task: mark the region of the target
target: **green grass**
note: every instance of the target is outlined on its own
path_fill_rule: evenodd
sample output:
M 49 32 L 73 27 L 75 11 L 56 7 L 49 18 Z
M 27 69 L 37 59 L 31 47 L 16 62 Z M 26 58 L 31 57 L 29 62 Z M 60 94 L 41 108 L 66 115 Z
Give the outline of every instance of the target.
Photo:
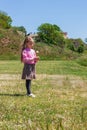
M 45 74 L 58 75 L 56 74 L 65 75 L 74 75 L 83 77 L 87 77 L 87 67 L 85 66 L 80 65 L 78 62 L 72 61 L 64 61 L 66 60 L 62 61 L 57 61 L 53 60 L 55 61 L 41 61 L 37 63 L 36 68 L 38 74 Z M 11 60 L 13 61 L 0 61 L 0 73 L 6 73 L 10 74 L 8 73 L 16 74 L 18 73 L 19 75 L 22 71 L 23 65 L 20 61 Z
M 36 98 L 32 98 L 25 96 L 26 92 L 25 85 L 25 81 L 21 79 L 21 74 L 23 66 L 20 61 L 0 61 L 0 130 L 86 130 L 87 126 L 87 67 L 81 66 L 77 63 L 74 61 L 41 61 L 37 63 L 36 67 L 37 75 L 37 79 L 32 81 L 32 92 L 36 94 Z

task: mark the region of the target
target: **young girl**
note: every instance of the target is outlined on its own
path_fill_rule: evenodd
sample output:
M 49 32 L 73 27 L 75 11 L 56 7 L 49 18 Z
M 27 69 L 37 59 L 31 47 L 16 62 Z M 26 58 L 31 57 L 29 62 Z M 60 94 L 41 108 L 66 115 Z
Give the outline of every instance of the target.
M 21 60 L 24 64 L 24 66 L 22 74 L 22 79 L 25 79 L 26 80 L 26 84 L 27 96 L 35 97 L 35 95 L 31 93 L 31 80 L 34 79 L 35 79 L 35 65 L 36 63 L 39 59 L 38 55 L 37 57 L 35 51 L 36 50 L 32 49 L 34 45 L 35 44 L 33 39 L 31 38 L 33 37 L 27 36 L 26 37 L 22 46 L 21 56 Z

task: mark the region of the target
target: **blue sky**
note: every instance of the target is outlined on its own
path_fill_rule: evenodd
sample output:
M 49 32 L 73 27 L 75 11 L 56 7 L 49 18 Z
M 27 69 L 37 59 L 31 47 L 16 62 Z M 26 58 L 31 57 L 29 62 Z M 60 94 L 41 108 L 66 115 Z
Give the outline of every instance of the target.
M 63 31 L 68 33 L 68 37 L 71 38 L 81 38 L 83 41 L 86 37 L 87 39 L 87 0 L 0 0 L 0 10 L 3 11 L 4 11 L 12 18 L 13 22 L 12 21 L 12 26 L 23 26 L 26 28 L 27 32 L 27 33 L 32 32 L 36 32 L 38 27 L 39 26 L 44 23 L 46 23 L 55 24 L 60 27 Z

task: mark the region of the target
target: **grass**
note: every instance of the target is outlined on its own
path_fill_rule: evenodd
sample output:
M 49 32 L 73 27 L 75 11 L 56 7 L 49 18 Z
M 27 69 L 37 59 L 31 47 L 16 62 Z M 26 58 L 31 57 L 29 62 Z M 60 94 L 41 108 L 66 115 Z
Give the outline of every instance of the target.
M 87 67 L 79 65 L 79 64 L 74 61 L 42 61 L 38 62 L 36 66 L 37 74 L 37 79 L 32 81 L 32 90 L 34 94 L 35 92 L 36 98 L 32 98 L 25 96 L 26 91 L 25 86 L 25 81 L 21 79 L 21 73 L 23 66 L 19 61 L 0 61 L 0 130 L 86 130 L 87 126 Z
M 37 66 L 37 73 L 40 74 L 44 74 L 59 75 L 57 74 L 64 75 L 69 75 L 67 74 L 72 75 L 84 77 L 87 77 L 87 67 L 85 66 L 80 65 L 78 62 L 72 61 L 67 61 L 63 60 L 65 61 L 42 61 L 38 62 L 36 68 Z M 0 73 L 15 74 L 21 74 L 22 68 L 23 68 L 23 64 L 19 61 L 15 61 L 16 60 L 12 61 L 0 61 Z

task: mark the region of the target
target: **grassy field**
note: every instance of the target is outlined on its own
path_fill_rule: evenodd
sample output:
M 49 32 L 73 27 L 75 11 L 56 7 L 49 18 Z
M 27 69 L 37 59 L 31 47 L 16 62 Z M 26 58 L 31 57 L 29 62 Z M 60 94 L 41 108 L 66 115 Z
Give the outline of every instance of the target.
M 37 75 L 37 79 L 32 81 L 32 92 L 37 96 L 34 98 L 28 97 L 26 96 L 25 81 L 21 79 L 21 74 L 23 66 L 23 64 L 19 61 L 0 61 L 0 130 L 87 130 L 87 67 L 81 65 L 74 61 L 41 61 L 37 63 L 36 68 Z

